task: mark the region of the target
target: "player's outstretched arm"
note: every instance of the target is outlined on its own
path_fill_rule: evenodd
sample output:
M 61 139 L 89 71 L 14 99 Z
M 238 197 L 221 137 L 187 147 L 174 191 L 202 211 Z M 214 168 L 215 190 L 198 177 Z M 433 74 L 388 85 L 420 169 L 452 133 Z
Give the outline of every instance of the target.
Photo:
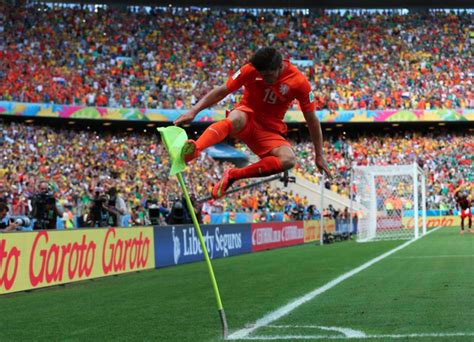
M 321 127 L 319 120 L 316 115 L 315 111 L 310 111 L 308 112 L 302 112 L 308 125 L 308 129 L 315 149 L 315 161 L 319 171 L 325 173 L 329 178 L 333 178 L 324 158 L 323 151 L 323 139 Z
M 188 123 L 192 121 L 199 112 L 217 103 L 227 96 L 230 92 L 225 84 L 214 89 L 209 92 L 200 100 L 188 111 L 177 118 L 174 122 L 175 125 L 180 125 Z

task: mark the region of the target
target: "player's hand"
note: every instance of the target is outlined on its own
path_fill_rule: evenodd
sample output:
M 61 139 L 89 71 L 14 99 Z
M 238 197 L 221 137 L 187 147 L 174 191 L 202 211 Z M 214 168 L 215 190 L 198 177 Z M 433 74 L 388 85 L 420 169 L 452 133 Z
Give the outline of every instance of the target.
M 318 170 L 322 173 L 324 172 L 329 179 L 332 179 L 332 177 L 331 173 L 323 156 L 316 156 L 315 160 Z
M 194 119 L 197 113 L 191 110 L 190 110 L 185 113 L 179 116 L 173 123 L 178 126 L 181 125 L 189 123 Z

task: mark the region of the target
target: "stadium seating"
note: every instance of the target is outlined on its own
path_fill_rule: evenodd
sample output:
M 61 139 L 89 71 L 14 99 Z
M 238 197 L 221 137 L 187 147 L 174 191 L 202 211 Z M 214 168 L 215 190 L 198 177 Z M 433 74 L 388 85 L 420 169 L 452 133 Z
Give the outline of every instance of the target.
M 327 186 L 332 190 L 349 197 L 349 190 L 350 169 L 352 165 L 392 165 L 411 164 L 415 161 L 426 170 L 427 180 L 427 209 L 440 210 L 446 213 L 454 209 L 453 194 L 459 188 L 469 191 L 474 191 L 474 162 L 472 155 L 474 144 L 471 134 L 444 133 L 424 135 L 417 133 L 409 133 L 402 135 L 394 135 L 362 136 L 355 138 L 349 138 L 341 137 L 325 143 L 326 157 L 335 174 L 335 178 Z M 311 154 L 312 146 L 311 142 L 305 142 L 295 146 L 298 162 L 294 172 L 305 178 L 316 182 L 320 181 L 314 175 L 316 167 Z
M 319 109 L 341 110 L 352 109 L 394 109 L 474 108 L 472 62 L 474 50 L 469 35 L 469 26 L 474 20 L 474 13 L 437 11 L 405 14 L 390 12 L 376 14 L 363 11 L 340 13 L 318 12 L 306 15 L 271 11 L 261 15 L 251 11 L 241 12 L 202 9 L 157 9 L 133 11 L 125 9 L 86 9 L 31 5 L 27 8 L 2 4 L 0 8 L 5 17 L 2 28 L 6 48 L 0 52 L 0 100 L 117 107 L 187 108 L 215 86 L 224 82 L 230 74 L 247 61 L 253 50 L 262 45 L 270 44 L 279 48 L 285 56 L 299 63 L 313 85 Z M 238 99 L 239 95 L 229 97 L 220 104 L 225 105 Z
M 119 107 L 187 108 L 215 86 L 222 83 L 245 62 L 257 47 L 270 43 L 301 67 L 313 85 L 319 109 L 474 108 L 472 63 L 474 50 L 469 35 L 470 25 L 474 20 L 474 13 L 437 11 L 415 13 L 350 11 L 344 14 L 333 12 L 315 12 L 305 15 L 268 11 L 262 16 L 253 11 L 241 12 L 201 9 L 98 9 L 30 4 L 25 7 L 1 4 L 0 9 L 4 19 L 0 24 L 5 39 L 0 54 L 0 100 Z M 169 165 L 163 149 L 153 137 L 135 134 L 115 134 L 62 130 L 18 124 L 3 124 L 0 175 L 14 213 L 24 214 L 38 179 L 47 179 L 52 185 L 61 204 L 70 203 L 76 216 L 85 215 L 96 188 L 119 187 L 132 215 L 121 224 L 128 224 L 137 208 L 152 200 L 170 207 L 172 197 L 181 193 L 177 182 L 167 177 Z M 448 212 L 453 210 L 452 194 L 458 187 L 473 184 L 472 138 L 460 135 L 420 136 L 413 134 L 408 137 L 388 136 L 335 139 L 325 144 L 325 153 L 337 177 L 326 186 L 343 195 L 349 196 L 349 169 L 354 164 L 395 164 L 419 161 L 428 172 L 428 208 Z M 203 206 L 203 214 L 212 214 L 214 221 L 229 220 L 225 213 L 237 212 L 235 220 L 248 220 L 249 213 L 268 211 L 280 214 L 272 217 L 264 213 L 263 220 L 279 219 L 298 205 L 309 206 L 299 197 L 284 190 L 261 186 Z M 187 172 L 196 196 L 207 196 L 224 169 L 230 166 L 204 156 Z M 297 144 L 298 164 L 294 171 L 307 179 L 318 182 L 309 142 Z M 218 105 L 226 106 L 238 100 L 240 95 L 236 93 Z M 4 163 L 13 155 L 23 155 L 12 163 Z
M 1 138 L 0 160 L 5 161 L 12 155 L 23 155 L 9 162 L 0 164 L 1 187 L 9 193 L 9 203 L 16 214 L 25 214 L 20 209 L 28 207 L 23 205 L 35 190 L 35 180 L 44 179 L 49 181 L 60 203 L 72 205 L 75 216 L 85 215 L 96 188 L 116 186 L 122 193 L 131 214 L 137 207 L 146 205 L 149 200 L 170 207 L 173 199 L 181 193 L 176 180 L 168 178 L 169 165 L 163 148 L 153 136 L 135 133 L 124 133 L 118 134 L 68 130 L 14 123 L 2 124 L 3 134 Z M 474 148 L 471 136 L 456 134 L 440 134 L 420 137 L 416 134 L 404 136 L 391 136 L 387 134 L 379 136 L 327 140 L 323 149 L 336 177 L 327 186 L 342 194 L 349 195 L 349 168 L 353 163 L 364 165 L 368 163 L 383 164 L 396 164 L 411 163 L 416 159 L 428 171 L 428 209 L 441 210 L 445 213 L 454 210 L 453 193 L 459 186 L 472 187 L 474 179 L 472 154 L 468 153 Z M 266 184 L 256 188 L 239 192 L 217 201 L 208 201 L 202 205 L 203 215 L 210 214 L 212 223 L 229 222 L 228 212 L 237 212 L 235 222 L 254 220 L 252 212 L 265 212 L 265 220 L 283 220 L 282 214 L 300 205 L 305 208 L 312 204 L 306 199 L 283 189 L 272 189 Z M 204 154 L 198 162 L 191 164 L 185 175 L 197 198 L 206 197 L 222 173 L 230 164 L 217 162 Z M 301 176 L 318 183 L 310 142 L 294 143 L 298 161 L 294 171 Z M 121 225 L 128 225 L 131 216 L 127 215 Z M 243 180 L 235 186 L 248 184 Z

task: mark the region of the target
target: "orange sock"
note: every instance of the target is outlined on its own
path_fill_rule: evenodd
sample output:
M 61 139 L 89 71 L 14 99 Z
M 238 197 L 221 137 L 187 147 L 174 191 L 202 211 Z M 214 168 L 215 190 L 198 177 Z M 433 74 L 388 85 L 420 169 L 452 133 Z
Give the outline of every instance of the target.
M 232 129 L 232 122 L 228 119 L 224 119 L 209 126 L 197 140 L 196 143 L 197 148 L 201 151 L 209 147 L 222 141 L 231 133 Z
M 268 176 L 274 174 L 284 171 L 282 165 L 280 161 L 277 157 L 273 156 L 266 156 L 256 163 L 247 166 L 243 168 L 235 169 L 231 170 L 230 175 L 230 179 L 236 180 L 245 178 L 260 177 Z

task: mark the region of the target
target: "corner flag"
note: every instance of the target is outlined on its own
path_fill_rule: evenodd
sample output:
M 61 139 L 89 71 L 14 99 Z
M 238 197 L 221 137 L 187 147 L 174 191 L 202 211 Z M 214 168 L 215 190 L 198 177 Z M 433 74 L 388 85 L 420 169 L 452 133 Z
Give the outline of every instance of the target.
M 171 166 L 170 175 L 172 176 L 184 171 L 186 166 L 184 161 L 181 155 L 181 151 L 183 146 L 188 138 L 185 130 L 179 127 L 175 126 L 169 126 L 167 127 L 161 127 L 156 129 L 159 131 L 170 156 L 171 162 Z
M 170 176 L 176 175 L 177 177 L 185 198 L 187 207 L 189 212 L 199 239 L 207 266 L 216 299 L 218 310 L 220 316 L 223 332 L 224 339 L 227 338 L 228 332 L 228 326 L 217 283 L 209 256 L 201 230 L 199 223 L 196 216 L 195 211 L 188 192 L 181 172 L 185 169 L 186 165 L 181 155 L 181 151 L 187 139 L 187 135 L 183 128 L 175 126 L 171 126 L 164 128 L 157 128 L 161 135 L 164 145 L 170 156 L 171 162 Z

